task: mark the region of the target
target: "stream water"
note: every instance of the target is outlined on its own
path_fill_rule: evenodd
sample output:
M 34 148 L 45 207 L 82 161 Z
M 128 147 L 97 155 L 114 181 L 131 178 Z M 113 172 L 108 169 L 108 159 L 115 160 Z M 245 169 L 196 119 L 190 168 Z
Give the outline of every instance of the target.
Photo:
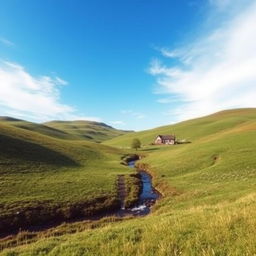
M 82 218 L 75 218 L 66 222 L 74 222 L 86 220 L 98 220 L 103 217 L 110 216 L 116 215 L 114 216 L 122 217 L 130 215 L 137 216 L 142 216 L 146 215 L 150 212 L 150 208 L 156 201 L 160 196 L 159 192 L 158 192 L 153 188 L 151 176 L 146 172 L 142 170 L 138 170 L 138 172 L 141 176 L 141 181 L 142 185 L 140 194 L 138 202 L 131 208 L 126 208 L 122 207 L 121 209 L 108 213 L 104 213 L 95 215 L 90 217 Z M 27 231 L 31 231 L 36 232 L 48 229 L 60 225 L 63 221 L 51 221 L 53 222 L 46 223 L 42 225 L 33 225 L 26 228 Z M 7 233 L 0 234 L 0 238 L 12 234 L 17 234 L 19 230 L 9 230 Z M 128 163 L 128 167 L 135 168 L 135 161 L 131 161 Z M 121 205 L 124 205 L 125 196 L 122 200 Z
M 142 184 L 141 192 L 139 196 L 139 199 L 135 206 L 131 208 L 120 209 L 118 213 L 119 216 L 130 215 L 138 216 L 142 216 L 147 214 L 150 212 L 150 208 L 156 201 L 159 198 L 160 194 L 153 188 L 152 183 L 152 179 L 150 175 L 146 172 L 142 170 L 138 170 L 138 172 L 141 176 L 141 180 Z M 137 161 L 131 161 L 128 163 L 128 167 L 135 168 L 135 162 Z

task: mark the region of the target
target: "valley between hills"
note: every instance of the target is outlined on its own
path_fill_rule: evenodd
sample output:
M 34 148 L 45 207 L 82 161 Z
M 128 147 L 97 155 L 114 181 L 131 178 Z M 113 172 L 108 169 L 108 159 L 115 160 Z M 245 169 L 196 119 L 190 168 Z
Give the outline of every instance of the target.
M 255 189 L 256 179 L 256 108 L 226 110 L 211 115 L 149 130 L 137 132 L 117 130 L 103 123 L 84 121 L 55 121 L 39 124 L 7 117 L 0 118 L 0 232 L 0 255 L 11 256 L 64 255 L 115 255 L 160 255 L 255 255 L 256 197 Z M 161 193 L 161 198 L 152 206 L 149 214 L 145 216 L 127 216 L 121 217 L 111 213 L 120 207 L 120 200 L 118 190 L 118 177 L 122 176 L 122 182 L 126 191 L 125 206 L 129 207 L 139 199 L 140 187 L 136 170 L 125 165 L 127 158 L 134 155 L 141 156 L 136 164 L 139 169 L 146 170 L 152 177 L 153 186 Z M 153 145 L 155 138 L 161 134 L 174 134 L 179 141 L 189 141 L 190 143 L 171 145 Z M 137 151 L 130 146 L 134 138 L 140 139 L 141 146 Z M 44 225 L 44 229 L 36 228 Z

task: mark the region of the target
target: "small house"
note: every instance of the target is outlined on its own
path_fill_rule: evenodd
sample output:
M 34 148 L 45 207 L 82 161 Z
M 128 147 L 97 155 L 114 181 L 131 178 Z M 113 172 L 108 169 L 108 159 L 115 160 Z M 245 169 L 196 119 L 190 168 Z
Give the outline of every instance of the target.
M 163 144 L 170 145 L 174 145 L 176 141 L 175 135 L 158 135 L 155 140 L 155 144 L 159 145 Z

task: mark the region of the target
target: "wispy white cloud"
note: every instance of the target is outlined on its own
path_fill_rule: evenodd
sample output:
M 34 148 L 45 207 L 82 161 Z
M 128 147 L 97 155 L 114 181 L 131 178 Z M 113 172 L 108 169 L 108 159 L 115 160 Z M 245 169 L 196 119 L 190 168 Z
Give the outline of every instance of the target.
M 69 119 L 71 120 L 80 119 L 94 120 L 99 121 L 99 118 L 91 117 L 87 117 L 79 114 L 74 107 L 60 102 L 60 92 L 61 86 L 66 85 L 66 81 L 58 77 L 43 76 L 37 77 L 33 76 L 27 72 L 23 66 L 11 62 L 1 61 L 0 64 L 0 104 L 1 108 L 0 115 L 10 115 L 35 121 L 44 121 L 52 119 Z
M 0 37 L 0 42 L 5 45 L 9 47 L 11 47 L 15 46 L 15 44 L 9 40 L 3 37 Z
M 172 96 L 174 97 L 169 97 L 159 98 L 157 101 L 158 103 L 167 104 L 171 103 L 182 102 L 182 99 L 178 97 Z
M 256 5 L 255 1 L 231 18 L 230 17 L 213 30 L 206 35 L 184 48 L 171 50 L 166 48 L 161 49 L 161 53 L 166 57 L 172 58 L 176 58 L 179 64 L 172 66 L 168 66 L 157 60 L 152 61 L 149 72 L 156 77 L 160 92 L 172 95 L 177 95 L 183 101 L 170 112 L 171 115 L 176 115 L 178 121 L 207 114 L 224 109 L 243 107 L 256 107 L 256 12 Z M 225 3 L 230 5 L 230 0 Z
M 145 114 L 139 113 L 134 113 L 135 118 L 139 119 L 143 119 L 147 116 Z
M 57 76 L 56 75 L 55 80 L 57 83 L 57 84 L 62 85 L 67 85 L 68 83 L 68 82 L 64 80 Z
M 253 3 L 255 1 L 253 0 L 208 0 L 209 3 L 211 7 L 213 7 L 217 9 L 217 11 L 226 11 L 231 12 L 235 10 L 238 10 Z
M 146 118 L 146 115 L 142 113 L 131 110 L 121 110 L 121 112 L 122 114 L 131 116 L 137 119 L 142 119 Z
M 228 5 L 237 0 L 209 0 L 209 2 L 210 4 L 222 9 L 223 8 L 227 7 Z

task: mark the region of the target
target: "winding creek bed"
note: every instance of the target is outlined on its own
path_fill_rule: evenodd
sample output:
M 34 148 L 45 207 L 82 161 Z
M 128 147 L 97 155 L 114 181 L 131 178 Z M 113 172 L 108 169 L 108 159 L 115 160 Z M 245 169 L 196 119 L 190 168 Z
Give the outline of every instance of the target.
M 141 179 L 141 191 L 140 193 L 138 202 L 131 208 L 124 208 L 124 202 L 125 198 L 122 194 L 120 197 L 121 203 L 121 208 L 118 212 L 117 215 L 122 217 L 127 215 L 140 216 L 146 215 L 150 213 L 150 208 L 156 201 L 160 197 L 160 193 L 152 186 L 152 179 L 150 175 L 145 171 L 141 170 L 137 170 L 140 175 Z M 132 168 L 135 168 L 136 159 L 128 162 L 128 166 Z
M 138 201 L 130 208 L 125 208 L 125 201 L 126 197 L 125 188 L 125 175 L 118 175 L 118 184 L 117 184 L 119 192 L 119 200 L 121 201 L 120 208 L 118 209 L 103 213 L 94 215 L 89 217 L 75 218 L 65 222 L 71 223 L 88 220 L 99 220 L 104 217 L 113 216 L 119 217 L 132 216 L 143 216 L 149 214 L 151 206 L 156 202 L 156 200 L 160 198 L 160 194 L 152 185 L 152 179 L 149 173 L 145 171 L 141 170 L 136 170 L 139 174 L 141 182 L 141 187 Z M 23 229 L 29 232 L 38 232 L 42 231 L 59 226 L 64 222 L 60 221 L 55 221 L 47 223 L 41 225 L 33 225 L 29 227 Z M 10 230 L 1 234 L 0 235 L 0 239 L 1 239 L 10 235 L 14 235 L 20 233 L 18 232 L 23 230 L 21 229 L 19 230 Z M 135 168 L 135 164 L 137 160 L 129 160 L 127 163 L 130 168 Z

